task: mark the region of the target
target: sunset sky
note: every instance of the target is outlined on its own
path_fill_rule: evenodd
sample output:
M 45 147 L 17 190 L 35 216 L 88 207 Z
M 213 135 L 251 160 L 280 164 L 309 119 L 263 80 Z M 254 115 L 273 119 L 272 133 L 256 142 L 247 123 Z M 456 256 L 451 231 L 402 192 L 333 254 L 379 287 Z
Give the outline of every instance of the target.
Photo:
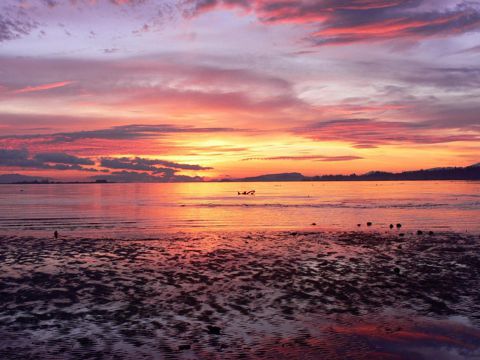
M 363 173 L 372 170 L 398 171 L 443 166 L 466 166 L 480 161 L 480 1 L 431 0 L 2 0 L 0 4 L 0 174 L 18 173 L 64 180 L 105 178 L 120 181 L 174 181 L 248 176 L 284 172 L 300 172 L 307 175 Z

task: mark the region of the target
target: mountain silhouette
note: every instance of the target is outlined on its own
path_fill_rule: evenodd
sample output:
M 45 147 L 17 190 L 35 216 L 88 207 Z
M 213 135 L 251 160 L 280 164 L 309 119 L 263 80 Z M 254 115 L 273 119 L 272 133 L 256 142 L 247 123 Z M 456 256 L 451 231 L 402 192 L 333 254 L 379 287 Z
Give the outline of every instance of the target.
M 268 181 L 387 181 L 410 180 L 480 180 L 480 162 L 466 167 L 449 167 L 425 169 L 412 171 L 407 171 L 395 173 L 380 171 L 373 171 L 359 175 L 355 174 L 347 175 L 331 175 L 305 176 L 298 172 L 291 173 L 269 174 L 230 180 L 229 181 L 257 182 Z

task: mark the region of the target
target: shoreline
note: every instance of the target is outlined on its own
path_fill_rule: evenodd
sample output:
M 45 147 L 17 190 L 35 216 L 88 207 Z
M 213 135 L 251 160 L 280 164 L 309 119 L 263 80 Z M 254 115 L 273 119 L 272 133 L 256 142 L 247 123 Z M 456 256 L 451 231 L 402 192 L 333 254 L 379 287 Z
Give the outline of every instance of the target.
M 466 360 L 480 355 L 480 299 L 477 291 L 480 287 L 480 243 L 478 235 L 444 232 L 432 235 L 402 237 L 375 232 L 350 231 L 297 231 L 223 232 L 162 234 L 161 239 L 135 240 L 92 239 L 73 237 L 58 239 L 6 236 L 0 237 L 0 353 L 4 359 L 23 358 L 92 358 L 196 358 L 253 358 L 300 358 L 301 353 L 316 358 L 322 354 L 332 359 L 385 358 L 423 358 L 425 349 L 440 356 L 447 350 L 461 352 Z
M 365 182 L 369 183 L 374 182 L 423 182 L 480 182 L 480 179 L 474 178 L 475 179 L 467 178 L 440 178 L 436 179 L 431 179 L 346 179 L 342 180 L 338 179 L 332 180 L 270 180 L 257 180 L 253 181 L 237 180 L 226 180 L 204 181 L 189 181 L 167 182 L 115 182 L 111 181 L 105 182 L 89 182 L 75 181 L 71 182 L 67 181 L 63 182 L 58 181 L 46 182 L 24 182 L 0 183 L 0 185 L 69 185 L 84 185 L 88 184 L 97 185 L 148 184 L 198 184 L 221 183 L 231 183 L 235 184 L 256 183 L 262 184 L 263 183 L 320 183 L 343 182 L 353 182 L 358 183 Z

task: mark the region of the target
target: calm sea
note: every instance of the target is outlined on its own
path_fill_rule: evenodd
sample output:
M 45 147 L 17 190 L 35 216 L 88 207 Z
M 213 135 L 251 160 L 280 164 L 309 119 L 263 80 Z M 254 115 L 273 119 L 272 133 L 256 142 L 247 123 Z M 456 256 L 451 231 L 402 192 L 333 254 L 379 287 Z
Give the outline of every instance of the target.
M 352 230 L 357 228 L 357 223 L 361 223 L 364 229 L 367 221 L 373 222 L 372 230 L 387 230 L 390 223 L 403 223 L 403 230 L 427 230 L 440 231 L 449 230 L 480 233 L 480 182 L 448 181 L 426 181 L 422 182 L 312 182 L 224 183 L 136 184 L 20 185 L 0 185 L 0 234 L 46 234 L 58 229 L 63 234 L 106 237 L 130 237 L 141 238 L 155 236 L 163 232 L 229 230 L 332 229 Z M 237 191 L 257 190 L 255 196 L 237 195 Z

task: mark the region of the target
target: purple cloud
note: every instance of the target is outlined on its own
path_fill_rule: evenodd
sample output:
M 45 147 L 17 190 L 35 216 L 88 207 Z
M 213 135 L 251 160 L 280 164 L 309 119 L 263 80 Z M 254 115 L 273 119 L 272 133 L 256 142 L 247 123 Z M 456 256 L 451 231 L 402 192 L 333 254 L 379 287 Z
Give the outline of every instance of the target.
M 112 182 L 134 182 L 153 183 L 176 182 L 198 182 L 204 180 L 200 177 L 178 176 L 171 173 L 163 173 L 162 176 L 154 175 L 146 172 L 130 171 L 119 171 L 113 173 L 109 175 L 99 176 L 95 176 L 90 179 L 95 180 L 106 180 Z
M 427 38 L 454 35 L 480 29 L 480 13 L 478 4 L 468 1 L 464 1 L 454 7 L 439 3 L 435 10 L 428 6 L 429 1 L 423 0 L 332 0 L 316 1 L 294 0 L 290 1 L 276 0 L 271 1 L 257 0 L 250 1 L 240 0 L 189 0 L 186 14 L 193 16 L 218 8 L 228 8 L 235 7 L 254 12 L 261 22 L 269 24 L 287 23 L 316 26 L 317 30 L 308 37 L 309 41 L 314 45 L 335 45 L 398 39 L 408 39 L 416 41 Z
M 205 167 L 198 165 L 186 164 L 182 164 L 169 161 L 153 159 L 149 159 L 137 157 L 133 158 L 122 157 L 120 158 L 100 158 L 100 166 L 111 169 L 118 169 L 151 171 L 156 173 L 163 171 L 164 168 L 168 168 L 182 170 L 206 170 L 213 169 L 210 167 Z M 159 164 L 162 167 L 158 167 Z
M 0 167 L 28 168 L 35 169 L 71 170 L 94 171 L 98 171 L 95 169 L 89 168 L 85 168 L 81 165 L 94 165 L 95 163 L 91 159 L 78 157 L 64 153 L 39 153 L 31 156 L 28 150 L 24 149 L 0 149 Z

